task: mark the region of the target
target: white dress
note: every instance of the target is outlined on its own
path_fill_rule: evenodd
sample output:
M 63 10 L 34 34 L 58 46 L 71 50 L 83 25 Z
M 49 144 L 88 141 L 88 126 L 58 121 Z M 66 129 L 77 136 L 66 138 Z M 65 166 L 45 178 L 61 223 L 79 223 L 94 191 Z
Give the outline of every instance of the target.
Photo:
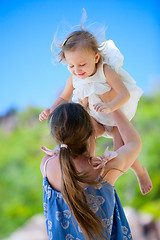
M 98 68 L 96 72 L 93 76 L 88 77 L 85 79 L 81 79 L 76 76 L 73 76 L 73 86 L 74 88 L 72 100 L 74 102 L 78 102 L 78 99 L 83 99 L 88 96 L 89 109 L 88 111 L 90 115 L 100 123 L 104 125 L 110 126 L 114 126 L 116 125 L 111 113 L 108 114 L 100 112 L 96 112 L 93 107 L 93 105 L 102 101 L 98 95 L 103 94 L 111 89 L 110 85 L 106 82 L 106 78 L 104 74 L 103 68 L 103 64 L 106 64 L 110 66 L 120 75 L 123 82 L 127 88 L 130 94 L 130 99 L 120 108 L 124 113 L 129 120 L 130 120 L 134 117 L 140 97 L 143 93 L 142 89 L 137 86 L 133 78 L 123 69 L 121 67 L 123 64 L 123 60 L 124 58 L 112 40 L 110 40 L 101 44 L 102 55 L 104 60 L 102 64 Z

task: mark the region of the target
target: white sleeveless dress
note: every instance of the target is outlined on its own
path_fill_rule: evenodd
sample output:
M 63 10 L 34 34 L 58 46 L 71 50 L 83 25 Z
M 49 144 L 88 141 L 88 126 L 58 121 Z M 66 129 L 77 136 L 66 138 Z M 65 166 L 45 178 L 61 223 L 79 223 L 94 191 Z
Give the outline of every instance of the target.
M 93 107 L 93 105 L 102 101 L 98 95 L 103 94 L 111 89 L 110 85 L 106 82 L 106 78 L 103 69 L 103 65 L 106 64 L 112 67 L 120 76 L 123 82 L 127 88 L 130 94 L 130 99 L 120 108 L 124 113 L 129 120 L 130 120 L 134 117 L 140 97 L 143 93 L 142 89 L 137 86 L 133 78 L 123 69 L 120 67 L 123 65 L 123 61 L 124 57 L 123 56 L 115 45 L 111 39 L 101 44 L 101 48 L 102 52 L 101 53 L 104 59 L 102 64 L 98 68 L 96 73 L 92 76 L 88 77 L 85 79 L 81 79 L 76 76 L 73 76 L 73 86 L 74 88 L 72 100 L 74 102 L 78 102 L 78 99 L 83 99 L 88 96 L 89 109 L 88 110 L 89 113 L 95 120 L 104 125 L 111 126 L 115 126 L 116 124 L 113 118 L 111 113 L 108 114 L 100 112 L 96 112 Z

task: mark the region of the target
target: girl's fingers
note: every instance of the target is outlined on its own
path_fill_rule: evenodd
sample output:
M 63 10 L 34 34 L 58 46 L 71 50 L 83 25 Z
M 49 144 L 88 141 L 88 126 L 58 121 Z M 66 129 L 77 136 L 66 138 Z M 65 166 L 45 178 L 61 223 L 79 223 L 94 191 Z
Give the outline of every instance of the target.
M 48 155 L 53 156 L 54 155 L 54 151 L 49 149 L 44 146 L 42 146 L 41 149 L 43 151 Z
M 99 112 L 104 112 L 105 108 L 103 106 L 99 108 Z
M 40 121 L 43 121 L 44 119 L 43 115 L 42 117 L 41 115 L 39 118 Z
M 100 110 L 98 109 L 103 105 L 100 103 L 98 104 L 94 104 L 93 106 L 96 111 Z
M 39 120 L 41 121 L 47 118 L 48 118 L 48 112 L 47 114 L 44 110 L 39 116 Z
M 105 108 L 104 107 L 100 102 L 99 104 L 97 104 L 93 105 L 95 110 L 101 112 L 103 112 Z
M 45 111 L 43 113 L 42 111 L 42 116 L 46 118 L 47 118 L 47 114 L 48 115 Z
M 42 121 L 47 118 L 48 118 L 49 114 L 51 113 L 50 109 L 45 109 L 47 110 L 42 111 L 39 116 L 39 120 Z
M 49 149 L 46 147 L 45 146 L 41 146 L 41 150 L 45 152 L 46 154 L 50 156 L 54 156 L 58 154 L 59 152 L 59 146 L 57 145 L 54 150 Z
M 41 115 L 39 117 L 40 122 L 41 121 L 43 121 L 43 119 Z

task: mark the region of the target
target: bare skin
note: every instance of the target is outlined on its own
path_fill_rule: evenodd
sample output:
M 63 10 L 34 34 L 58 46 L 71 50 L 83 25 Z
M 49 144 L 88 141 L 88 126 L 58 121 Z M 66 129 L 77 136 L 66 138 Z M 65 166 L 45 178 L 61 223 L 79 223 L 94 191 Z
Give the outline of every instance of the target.
M 114 185 L 117 179 L 132 165 L 134 160 L 138 155 L 141 149 L 141 141 L 139 136 L 137 132 L 132 125 L 124 115 L 120 111 L 116 111 L 114 114 L 118 127 L 124 143 L 123 147 L 120 147 L 117 151 L 117 157 L 113 158 L 112 160 L 108 161 L 104 167 L 104 180 L 108 181 L 112 185 Z M 41 170 L 43 177 L 47 176 L 49 182 L 54 189 L 61 192 L 61 171 L 59 161 L 59 154 L 57 153 L 47 162 L 46 172 L 44 172 L 44 165 L 47 159 L 49 159 L 51 155 L 45 155 L 41 163 Z M 75 164 L 76 169 L 80 172 L 84 172 L 89 171 L 89 180 L 95 180 L 99 175 L 102 169 L 94 169 L 92 165 L 90 165 L 87 158 L 83 156 L 78 156 L 77 158 L 73 159 Z M 90 155 L 92 150 L 91 151 L 90 144 L 94 140 L 94 136 L 92 134 L 92 141 L 90 138 L 88 144 Z M 82 184 L 81 186 L 85 188 L 89 184 Z
M 135 173 L 137 177 L 142 194 L 144 195 L 151 191 L 152 187 L 152 183 L 147 171 L 145 167 L 141 165 L 138 159 L 136 159 L 132 165 L 131 168 Z M 114 149 L 115 151 L 120 148 L 120 147 L 124 145 L 124 143 L 119 132 L 117 127 L 114 127 L 113 131 L 112 131 L 114 142 Z
M 137 158 L 133 164 L 132 163 L 131 169 L 133 170 L 137 177 L 139 183 L 140 189 L 143 195 L 144 195 L 150 192 L 152 188 L 152 183 L 146 168 L 143 166 L 141 164 Z M 117 127 L 114 127 L 113 132 L 112 130 L 112 134 L 114 145 L 114 149 L 115 151 L 124 144 Z M 108 103 L 115 99 L 116 95 L 117 95 L 114 89 L 110 88 L 112 89 L 110 91 L 105 93 L 105 94 L 99 96 L 102 100 L 104 103 Z
M 144 195 L 151 191 L 152 187 L 152 183 L 146 168 L 143 166 L 141 164 L 137 158 L 132 165 L 131 168 L 135 173 L 137 177 L 140 187 L 142 194 Z M 104 104 L 104 105 L 100 104 L 98 105 L 97 110 L 100 111 L 105 112 L 105 108 L 105 104 L 109 104 L 113 102 L 116 98 L 118 94 L 111 86 L 111 90 L 99 96 L 103 102 Z M 117 127 L 114 127 L 112 134 L 114 145 L 114 150 L 116 150 L 120 147 L 123 146 L 124 143 L 119 132 Z M 111 82 L 110 85 L 112 85 Z M 107 76 L 106 77 L 107 79 Z
M 113 112 L 118 109 L 123 105 L 129 100 L 130 95 L 127 89 L 124 84 L 121 80 L 120 76 L 110 67 L 104 63 L 104 73 L 106 78 L 106 82 L 111 86 L 111 90 L 99 96 L 103 102 L 95 105 L 95 110 L 100 112 L 109 113 Z M 98 53 L 91 57 L 85 54 L 84 57 L 81 50 L 80 53 L 78 48 L 77 50 L 70 52 L 71 51 L 66 52 L 66 61 L 69 65 L 71 74 L 76 75 L 80 73 L 80 78 L 84 79 L 88 76 L 92 75 L 96 72 L 97 64 L 99 57 Z M 132 166 L 132 170 L 134 171 L 137 176 L 140 187 L 142 194 L 148 193 L 152 188 L 152 183 L 147 171 L 140 163 L 137 158 Z M 48 117 L 51 112 L 59 105 L 66 101 L 66 102 L 70 101 L 72 95 L 74 90 L 72 80 L 72 75 L 68 79 L 65 87 L 62 93 L 55 103 L 54 103 L 50 109 L 47 109 L 42 112 L 39 117 L 40 121 Z M 115 149 L 123 145 L 123 142 L 120 135 L 118 130 L 113 130 L 112 135 L 114 142 Z M 95 128 L 95 138 L 102 136 L 104 133 L 104 127 L 94 119 L 92 118 L 93 123 Z M 88 98 L 83 99 L 78 101 L 87 109 L 88 105 Z M 79 56 L 82 58 L 79 60 Z M 84 66 L 82 65 L 87 62 Z M 84 74 L 81 76 L 82 72 Z

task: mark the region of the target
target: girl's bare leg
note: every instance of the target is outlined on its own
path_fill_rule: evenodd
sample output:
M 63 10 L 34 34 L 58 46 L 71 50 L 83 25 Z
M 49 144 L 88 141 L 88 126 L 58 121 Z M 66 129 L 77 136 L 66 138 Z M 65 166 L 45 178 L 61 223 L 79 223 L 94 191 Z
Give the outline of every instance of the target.
M 95 139 L 103 135 L 105 131 L 104 126 L 96 121 L 92 116 L 91 118 L 93 125 L 95 131 L 94 132 L 91 136 L 89 140 L 89 147 L 91 155 L 94 156 L 95 154 Z
M 143 166 L 141 164 L 138 159 L 136 159 L 131 167 L 131 168 L 135 173 L 138 179 L 138 180 L 142 194 L 144 195 L 151 191 L 152 187 L 152 183 L 146 168 Z M 124 143 L 119 132 L 117 127 L 114 127 L 112 133 L 113 140 L 114 144 L 114 149 L 115 151 L 119 148 L 124 145 Z
M 101 137 L 103 135 L 105 131 L 104 126 L 96 121 L 92 116 L 91 118 L 95 131 L 95 138 Z

